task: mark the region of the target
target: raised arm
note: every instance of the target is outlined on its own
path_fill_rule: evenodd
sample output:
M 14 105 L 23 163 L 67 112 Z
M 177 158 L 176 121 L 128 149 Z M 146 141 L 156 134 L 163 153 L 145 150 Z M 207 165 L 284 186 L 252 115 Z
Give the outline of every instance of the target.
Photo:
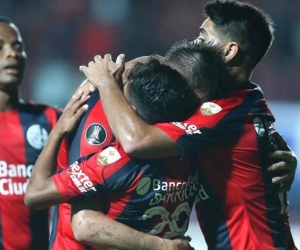
M 72 98 L 65 108 L 63 113 L 51 132 L 44 148 L 37 160 L 33 169 L 27 188 L 24 201 L 27 206 L 37 209 L 43 209 L 55 204 L 63 202 L 64 200 L 58 192 L 53 182 L 51 177 L 56 170 L 57 163 L 56 159 L 60 145 L 65 135 L 69 133 L 76 125 L 82 116 L 86 111 L 88 107 L 85 103 L 90 97 L 78 91 Z
M 137 231 L 125 225 L 106 217 L 102 212 L 98 211 L 101 210 L 100 203 L 88 197 L 80 197 L 80 199 L 76 199 L 71 204 L 72 209 L 71 212 L 71 219 L 73 232 L 76 240 L 91 246 L 94 248 L 103 250 L 109 248 L 123 250 L 134 250 L 138 249 L 145 250 L 190 250 L 194 249 L 189 244 L 189 239 L 178 239 L 174 240 L 164 239 Z
M 81 66 L 79 70 L 83 71 L 91 83 L 99 90 L 103 107 L 108 121 L 115 136 L 122 146 L 126 153 L 134 157 L 143 158 L 161 158 L 179 156 L 182 154 L 180 147 L 165 133 L 161 130 L 152 125 L 148 125 L 143 119 L 141 119 L 126 100 L 120 87 L 121 76 L 124 69 L 124 55 L 121 55 L 117 58 L 116 63 L 112 62 L 111 57 L 108 53 L 102 60 L 100 56 L 95 56 L 94 60 L 89 63 L 88 67 Z M 126 71 L 130 70 L 137 60 L 125 64 L 125 74 L 123 74 L 123 81 L 126 81 Z M 143 56 L 141 60 L 146 59 Z
M 164 158 L 176 156 L 180 156 L 182 152 L 179 146 L 164 132 L 160 129 L 152 125 L 149 125 L 139 117 L 126 100 L 120 87 L 120 76 L 124 69 L 124 55 L 121 55 L 117 58 L 116 63 L 112 62 L 111 55 L 107 54 L 103 59 L 99 56 L 95 56 L 94 61 L 91 61 L 88 66 L 81 66 L 80 69 L 86 76 L 93 85 L 97 88 L 101 95 L 101 100 L 109 123 L 114 134 L 121 144 L 126 153 L 134 157 L 141 158 Z M 280 192 L 290 190 L 295 174 L 297 163 L 297 159 L 294 153 L 286 144 L 283 138 L 277 137 L 279 148 L 270 156 L 277 161 L 269 169 L 269 171 L 278 171 L 278 176 L 273 179 L 273 183 L 277 184 L 282 182 Z M 126 82 L 126 71 L 133 67 L 133 63 L 137 61 L 137 59 L 125 64 L 125 72 L 122 81 Z M 145 57 L 140 58 L 144 61 Z

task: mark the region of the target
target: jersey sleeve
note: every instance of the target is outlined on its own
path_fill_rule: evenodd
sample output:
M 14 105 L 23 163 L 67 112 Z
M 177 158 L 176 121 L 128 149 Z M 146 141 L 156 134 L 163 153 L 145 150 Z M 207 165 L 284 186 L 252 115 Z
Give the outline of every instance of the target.
M 52 176 L 52 179 L 58 191 L 65 201 L 69 201 L 74 198 L 82 195 L 93 196 L 113 192 L 119 190 L 121 184 L 119 181 L 119 171 L 131 160 L 128 156 L 118 144 L 115 144 L 108 147 L 102 151 L 80 159 L 61 171 Z
M 184 153 L 193 153 L 199 150 L 214 146 L 222 143 L 222 144 L 236 140 L 242 134 L 244 121 L 248 113 L 248 109 L 243 109 L 243 99 L 235 98 L 231 98 L 224 100 L 220 100 L 213 102 L 204 103 L 196 112 L 192 117 L 183 122 L 177 122 L 157 124 L 155 126 L 167 133 L 182 149 Z

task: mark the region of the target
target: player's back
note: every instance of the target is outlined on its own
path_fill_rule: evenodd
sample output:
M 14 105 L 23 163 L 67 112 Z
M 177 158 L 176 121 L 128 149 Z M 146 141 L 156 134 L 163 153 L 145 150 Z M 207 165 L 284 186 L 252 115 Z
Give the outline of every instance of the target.
M 198 163 L 196 157 L 179 160 L 180 159 L 139 160 L 134 158 L 130 158 L 124 151 L 118 142 L 106 147 L 103 151 L 77 160 L 68 168 L 53 176 L 52 179 L 59 193 L 66 201 L 82 195 L 90 196 L 107 195 L 106 200 L 108 205 L 106 215 L 111 218 L 141 232 L 149 233 L 160 237 L 175 238 L 184 236 L 187 230 L 190 216 L 198 188 Z M 78 177 L 78 173 L 85 178 Z
M 167 124 L 160 124 L 156 125 L 176 141 L 186 153 L 197 151 L 200 164 L 200 185 L 198 201 L 196 207 L 199 223 L 207 243 L 209 249 L 241 249 L 245 250 L 256 249 L 276 249 L 276 247 L 284 249 L 293 249 L 294 244 L 291 237 L 290 230 L 287 220 L 286 209 L 287 202 L 286 195 L 277 195 L 277 186 L 271 185 L 272 174 L 266 170 L 269 165 L 267 155 L 273 148 L 271 134 L 273 129 L 274 118 L 268 108 L 262 93 L 260 87 L 249 82 L 236 91 L 232 91 L 229 97 L 211 102 L 203 103 L 194 115 L 184 122 Z
M 274 131 L 274 119 L 263 98 L 258 99 L 254 96 L 251 108 L 244 115 L 244 121 L 238 117 L 242 113 L 236 114 L 237 119 L 233 118 L 233 122 L 243 122 L 243 131 L 239 138 L 233 142 L 211 147 L 202 151 L 199 155 L 199 160 L 201 164 L 201 185 L 196 206 L 197 215 L 201 224 L 201 228 L 210 249 L 242 249 L 246 250 L 287 249 L 295 249 L 288 222 L 287 207 L 287 194 L 277 194 L 278 186 L 272 184 L 273 173 L 267 170 L 271 163 L 268 158 L 268 154 L 276 148 L 272 135 Z
M 103 147 L 111 143 L 114 139 L 113 135 L 109 126 L 100 101 L 98 93 L 93 93 L 88 102 L 89 108 L 87 112 L 81 120 L 76 131 L 69 138 L 64 140 L 60 149 L 58 157 L 58 170 L 61 170 L 81 157 L 98 151 Z M 55 207 L 54 217 L 53 222 L 50 240 L 50 250 L 66 250 L 70 249 L 79 250 L 87 250 L 92 248 L 75 240 L 70 221 L 71 221 L 71 211 L 69 203 L 64 203 Z
M 171 238 L 183 237 L 187 230 L 190 216 L 198 188 L 198 177 L 197 162 L 196 158 L 190 158 L 179 160 L 174 158 L 154 160 L 140 160 L 128 157 L 116 142 L 115 148 L 121 156 L 122 159 L 114 163 L 106 165 L 106 162 L 110 160 L 110 155 L 106 153 L 100 153 L 97 160 L 97 168 L 104 168 L 102 173 L 105 178 L 105 182 L 100 187 L 101 190 L 105 189 L 108 195 L 107 199 L 108 209 L 107 216 L 126 225 L 139 231 L 152 234 L 160 237 Z M 99 161 L 104 155 L 107 156 L 104 162 Z M 109 171 L 110 176 L 104 176 Z M 108 148 L 103 151 L 107 151 L 112 149 Z
M 34 250 L 47 249 L 48 245 L 49 230 L 48 219 L 48 210 L 37 211 L 29 209 L 24 203 L 24 196 L 28 180 L 35 162 L 43 147 L 51 130 L 56 122 L 60 112 L 54 108 L 38 104 L 26 103 L 21 101 L 18 108 L 14 110 L 6 112 L 0 112 L 0 176 L 0 218 L 0 249 L 11 250 L 26 250 L 30 249 Z

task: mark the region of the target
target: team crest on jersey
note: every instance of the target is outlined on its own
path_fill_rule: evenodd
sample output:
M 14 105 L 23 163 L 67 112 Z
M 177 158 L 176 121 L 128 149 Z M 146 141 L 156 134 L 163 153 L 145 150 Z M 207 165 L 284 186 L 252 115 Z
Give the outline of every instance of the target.
M 218 113 L 223 109 L 220 106 L 212 102 L 206 102 L 201 105 L 200 110 L 203 115 L 213 115 Z
M 38 124 L 33 124 L 35 125 L 31 125 L 27 130 L 26 135 L 26 139 L 30 145 L 34 148 L 39 150 L 43 148 L 46 142 L 48 137 L 48 133 L 46 129 L 40 125 Z
M 121 156 L 117 149 L 111 146 L 105 149 L 100 153 L 99 154 L 97 160 L 97 164 L 100 165 L 107 165 L 115 162 L 121 158 Z
M 87 142 L 91 145 L 93 145 L 97 146 L 102 144 L 106 141 L 107 135 L 106 129 L 101 124 L 97 123 L 92 123 L 87 129 L 85 134 L 85 138 Z

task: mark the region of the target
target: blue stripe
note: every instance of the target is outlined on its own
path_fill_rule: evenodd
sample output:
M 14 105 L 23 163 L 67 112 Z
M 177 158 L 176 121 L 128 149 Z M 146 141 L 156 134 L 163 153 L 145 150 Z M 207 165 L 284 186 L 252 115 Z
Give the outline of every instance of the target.
M 209 197 L 208 199 L 201 199 L 195 204 L 196 208 L 202 212 L 199 214 L 197 214 L 198 221 L 201 221 L 205 227 L 202 230 L 205 237 L 206 242 L 210 249 L 214 249 L 231 250 L 232 248 L 229 232 L 224 214 L 222 208 L 222 203 L 212 187 L 215 184 L 211 184 L 208 179 L 205 175 L 203 171 L 200 169 L 199 175 L 201 187 L 199 189 L 201 195 L 202 186 Z
M 283 250 L 287 249 L 289 240 L 287 238 L 288 228 L 283 217 L 288 215 L 280 215 L 281 205 L 277 192 L 279 186 L 272 184 L 272 178 L 276 175 L 272 172 L 267 171 L 267 167 L 271 164 L 267 156 L 271 152 L 271 148 L 269 136 L 257 136 L 257 142 L 259 149 L 261 170 L 263 178 L 265 194 L 266 214 L 267 219 L 267 223 L 272 235 L 273 243 L 275 248 L 279 250 Z
M 69 164 L 73 163 L 75 161 L 81 156 L 80 151 L 80 143 L 83 132 L 84 132 L 83 129 L 88 118 L 93 108 L 99 100 L 99 96 L 98 92 L 94 92 L 96 93 L 91 94 L 91 96 L 87 103 L 89 105 L 89 109 L 88 110 L 84 115 L 80 121 L 78 127 L 74 132 L 74 133 L 70 135 L 69 140 L 70 149 L 69 150 Z
M 42 149 L 36 149 L 30 145 L 26 138 L 26 134 L 27 130 L 31 125 L 38 124 L 42 126 L 50 134 L 50 125 L 44 112 L 44 106 L 37 106 L 25 105 L 21 104 L 20 109 L 19 115 L 22 127 L 25 140 L 25 152 L 26 158 L 25 162 L 26 166 L 34 164 L 40 153 Z M 34 210 L 30 210 L 30 228 L 32 236 L 32 250 L 47 249 L 48 245 L 49 230 L 48 223 L 48 210 L 38 211 Z
M 52 226 L 49 243 L 49 250 L 51 249 L 55 241 L 57 234 L 57 230 L 59 214 L 59 207 L 57 204 L 54 208 L 53 220 L 52 221 Z

